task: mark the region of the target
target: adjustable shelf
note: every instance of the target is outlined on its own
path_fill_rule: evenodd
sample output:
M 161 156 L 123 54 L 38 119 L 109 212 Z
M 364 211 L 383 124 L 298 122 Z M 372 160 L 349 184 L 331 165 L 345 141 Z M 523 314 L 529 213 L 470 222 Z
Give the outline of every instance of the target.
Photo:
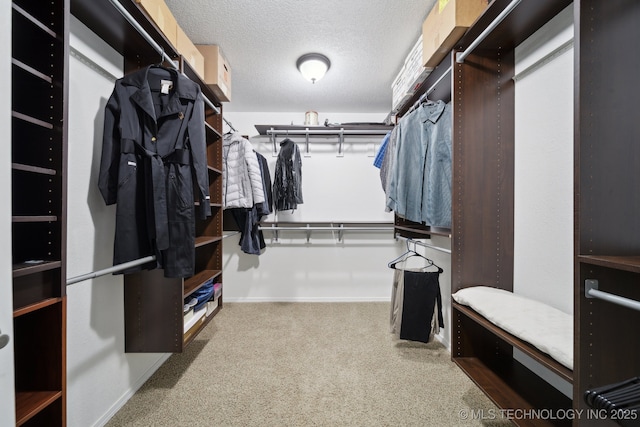
M 62 397 L 62 392 L 58 391 L 43 391 L 39 392 L 16 392 L 16 425 L 19 426 L 23 425 L 39 414 L 44 411 Z M 42 415 L 40 417 L 46 420 L 46 416 Z
M 424 224 L 411 221 L 399 217 L 395 214 L 394 226 L 395 232 L 404 237 L 422 239 L 427 239 L 433 236 L 439 236 L 451 238 L 451 229 L 446 228 L 432 227 L 424 225 Z
M 640 256 L 609 256 L 579 255 L 577 258 L 579 262 L 586 264 L 594 265 L 636 273 L 640 273 Z
M 199 288 L 203 284 L 209 280 L 218 278 L 222 274 L 222 270 L 202 270 L 197 274 L 188 279 L 185 280 L 184 285 L 184 297 L 186 298 Z

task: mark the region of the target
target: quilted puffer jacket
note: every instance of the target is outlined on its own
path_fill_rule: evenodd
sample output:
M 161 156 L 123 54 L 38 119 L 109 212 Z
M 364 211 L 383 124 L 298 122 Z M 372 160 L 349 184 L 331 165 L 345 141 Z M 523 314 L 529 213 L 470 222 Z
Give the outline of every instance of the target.
M 223 141 L 223 206 L 225 209 L 230 208 L 251 208 L 256 204 L 265 202 L 264 191 L 262 181 L 262 177 L 257 157 L 250 142 L 239 134 L 235 133 L 225 135 Z

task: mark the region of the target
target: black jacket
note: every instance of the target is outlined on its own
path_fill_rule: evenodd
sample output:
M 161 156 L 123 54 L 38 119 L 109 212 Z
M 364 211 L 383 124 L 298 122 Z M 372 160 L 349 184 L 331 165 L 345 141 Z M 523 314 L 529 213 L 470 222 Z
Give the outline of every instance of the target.
M 302 189 L 302 165 L 300 153 L 297 144 L 288 138 L 279 143 L 281 148 L 276 161 L 276 166 L 273 187 L 273 192 L 274 206 L 276 211 L 296 210 L 298 204 L 303 204 Z
M 195 207 L 194 184 L 196 185 L 201 219 L 211 215 L 210 209 L 204 119 L 204 103 L 199 86 L 174 70 L 151 66 L 127 75 L 116 81 L 113 92 L 106 106 L 99 187 L 107 205 L 117 203 L 114 251 L 114 265 L 156 254 L 158 266 L 164 268 L 165 277 L 188 277 L 193 275 L 195 258 Z M 135 267 L 123 272 L 137 271 L 144 267 Z M 147 265 L 143 268 L 152 268 L 156 265 Z

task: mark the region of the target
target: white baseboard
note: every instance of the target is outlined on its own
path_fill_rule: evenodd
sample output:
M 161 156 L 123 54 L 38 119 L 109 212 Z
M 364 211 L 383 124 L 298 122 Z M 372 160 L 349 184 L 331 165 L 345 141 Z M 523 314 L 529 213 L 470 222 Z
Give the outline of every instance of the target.
M 93 427 L 103 427 L 127 402 L 142 386 L 161 366 L 171 355 L 171 353 L 166 353 L 161 355 L 157 361 L 144 372 L 132 386 L 129 390 L 128 390 L 110 407 L 108 411 L 99 418 L 93 425 Z

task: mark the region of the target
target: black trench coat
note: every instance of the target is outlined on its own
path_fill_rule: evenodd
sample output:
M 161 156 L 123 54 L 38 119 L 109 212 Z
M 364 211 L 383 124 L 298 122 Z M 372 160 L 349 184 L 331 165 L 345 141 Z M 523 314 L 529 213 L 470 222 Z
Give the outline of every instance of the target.
M 204 102 L 199 86 L 176 71 L 154 66 L 150 66 L 118 79 L 105 109 L 104 134 L 98 187 L 107 205 L 117 203 L 114 249 L 114 265 L 153 255 L 157 257 L 157 263 L 126 269 L 123 274 L 156 267 L 163 267 L 165 277 L 188 277 L 194 274 L 195 252 L 195 186 L 199 202 L 199 216 L 203 219 L 211 215 L 209 195 L 204 118 Z

